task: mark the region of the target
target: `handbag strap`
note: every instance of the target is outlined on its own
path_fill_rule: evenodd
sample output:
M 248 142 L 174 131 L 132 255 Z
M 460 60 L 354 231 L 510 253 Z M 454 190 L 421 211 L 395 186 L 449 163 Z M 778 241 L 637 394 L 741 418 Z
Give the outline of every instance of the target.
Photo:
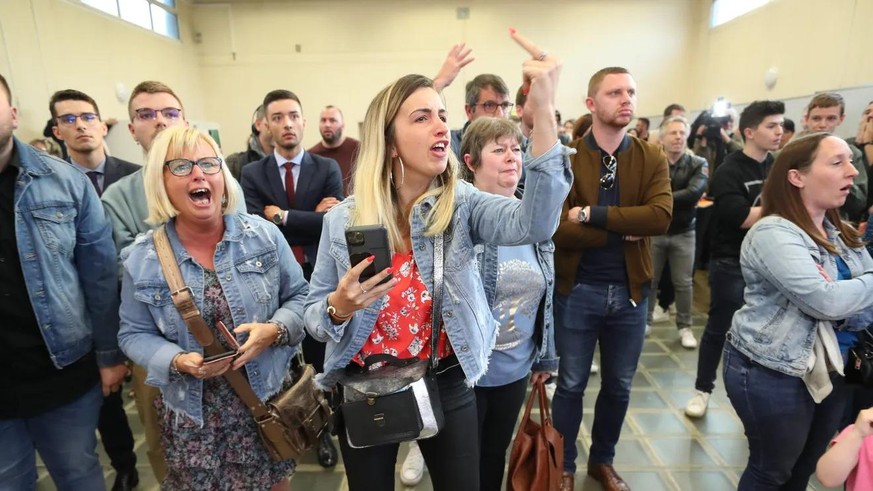
M 432 369 L 436 369 L 438 362 L 438 358 L 437 354 L 440 325 L 442 317 L 441 308 L 442 293 L 443 288 L 444 252 L 445 231 L 436 236 L 434 240 L 434 269 L 433 273 L 434 285 L 432 296 L 432 318 L 431 343 L 430 364 Z
M 221 354 L 225 351 L 219 346 L 197 307 L 191 290 L 184 281 L 169 240 L 165 227 L 156 229 L 153 235 L 156 252 L 164 275 L 170 289 L 173 302 L 191 332 L 209 356 Z M 223 375 L 229 384 L 258 421 L 270 416 L 269 410 L 260 400 L 245 377 L 238 370 L 227 370 Z

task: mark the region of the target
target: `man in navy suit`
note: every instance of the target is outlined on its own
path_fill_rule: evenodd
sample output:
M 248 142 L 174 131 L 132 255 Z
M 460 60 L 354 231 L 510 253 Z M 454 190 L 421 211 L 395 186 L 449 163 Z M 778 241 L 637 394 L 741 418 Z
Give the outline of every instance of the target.
M 305 125 L 299 98 L 292 92 L 285 90 L 274 90 L 267 94 L 264 101 L 268 128 L 272 135 L 275 146 L 271 155 L 243 167 L 241 182 L 248 212 L 270 219 L 281 229 L 308 279 L 315 262 L 324 213 L 343 200 L 342 177 L 338 162 L 305 151 L 302 143 Z
M 56 92 L 51 97 L 49 106 L 54 125 L 52 129 L 55 136 L 66 144 L 68 151 L 67 161 L 86 174 L 95 186 L 99 196 L 104 190 L 119 179 L 140 169 L 139 165 L 106 155 L 104 144 L 104 138 L 108 131 L 107 125 L 102 121 L 97 104 L 90 96 L 77 90 L 68 89 Z
M 305 126 L 300 99 L 288 90 L 273 90 L 266 95 L 263 102 L 266 114 L 267 127 L 272 135 L 274 143 L 273 153 L 258 161 L 248 164 L 242 168 L 241 182 L 248 212 L 270 219 L 280 228 L 302 267 L 308 281 L 315 263 L 324 214 L 343 199 L 342 175 L 338 163 L 334 160 L 306 152 L 302 144 Z M 324 345 L 307 336 L 303 342 L 304 357 L 319 372 L 323 372 Z M 334 467 L 337 461 L 337 451 L 328 432 L 323 432 L 317 454 L 319 463 L 324 467 Z
M 108 131 L 106 124 L 102 121 L 97 104 L 91 97 L 80 91 L 68 89 L 55 92 L 50 99 L 49 107 L 54 124 L 52 130 L 55 136 L 66 144 L 68 151 L 67 161 L 89 178 L 99 195 L 109 186 L 119 179 L 140 169 L 138 165 L 106 155 L 104 147 L 104 138 Z M 120 389 L 105 396 L 98 420 L 98 428 L 104 448 L 117 474 L 112 490 L 117 491 L 132 489 L 138 484 L 138 475 L 135 465 L 134 441 L 123 406 Z M 126 371 L 125 365 L 119 365 L 118 370 Z

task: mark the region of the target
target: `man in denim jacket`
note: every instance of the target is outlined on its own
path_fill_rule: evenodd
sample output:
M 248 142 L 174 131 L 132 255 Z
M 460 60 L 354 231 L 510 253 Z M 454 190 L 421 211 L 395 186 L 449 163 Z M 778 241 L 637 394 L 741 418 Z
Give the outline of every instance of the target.
M 0 75 L 0 263 L 0 318 L 4 319 L 0 342 L 7 354 L 0 362 L 0 389 L 4 397 L 0 409 L 0 482 L 8 489 L 33 489 L 37 477 L 34 454 L 38 450 L 59 489 L 94 490 L 106 488 L 96 450 L 96 427 L 103 395 L 119 390 L 126 370 L 117 343 L 118 297 L 112 229 L 90 180 L 69 164 L 39 152 L 11 136 L 19 123 L 6 80 Z

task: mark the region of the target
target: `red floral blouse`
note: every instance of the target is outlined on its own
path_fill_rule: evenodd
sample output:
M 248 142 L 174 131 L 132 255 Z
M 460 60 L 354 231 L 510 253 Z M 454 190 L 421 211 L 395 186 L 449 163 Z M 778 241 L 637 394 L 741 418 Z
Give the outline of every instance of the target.
M 430 345 L 432 318 L 432 302 L 431 295 L 422 281 L 412 251 L 405 253 L 394 253 L 392 260 L 392 273 L 399 281 L 390 291 L 369 337 L 353 361 L 363 366 L 363 359 L 372 354 L 389 354 L 402 359 L 417 357 L 426 360 L 430 355 Z M 438 360 L 453 354 L 444 326 L 441 325 L 437 346 Z

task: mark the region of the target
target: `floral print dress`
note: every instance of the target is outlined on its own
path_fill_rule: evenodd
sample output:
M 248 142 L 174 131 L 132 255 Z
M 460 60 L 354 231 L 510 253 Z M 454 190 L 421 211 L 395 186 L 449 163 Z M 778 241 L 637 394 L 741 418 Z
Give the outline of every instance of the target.
M 161 435 L 169 472 L 161 485 L 162 490 L 267 490 L 293 473 L 296 465 L 293 460 L 278 462 L 272 461 L 262 443 L 255 423 L 250 412 L 223 377 L 204 379 L 202 402 L 204 423 L 202 427 L 183 414 L 170 412 L 160 396 L 155 402 L 161 424 Z M 215 271 L 206 270 L 204 301 L 201 311 L 206 323 L 226 348 L 230 349 L 222 337 L 213 327 L 222 320 L 231 332 L 234 328 L 230 310 Z M 290 388 L 290 377 L 282 389 Z

